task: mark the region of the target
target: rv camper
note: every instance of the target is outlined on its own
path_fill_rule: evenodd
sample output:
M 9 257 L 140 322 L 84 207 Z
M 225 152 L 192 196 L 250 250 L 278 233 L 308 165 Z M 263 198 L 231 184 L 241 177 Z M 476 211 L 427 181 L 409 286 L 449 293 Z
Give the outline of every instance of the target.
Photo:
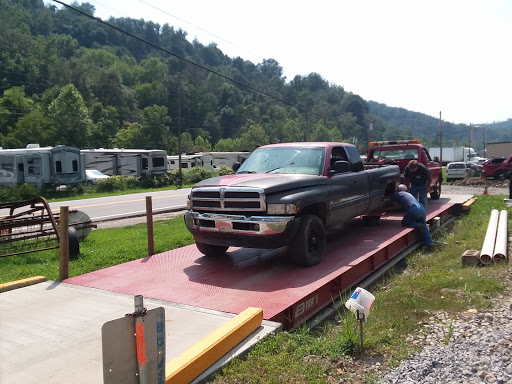
M 213 163 L 215 167 L 225 166 L 232 169 L 234 163 L 238 162 L 243 163 L 247 159 L 251 152 L 202 152 L 203 155 L 210 155 L 213 159 Z
M 165 173 L 167 169 L 166 158 L 167 160 L 167 154 L 165 150 L 127 149 L 84 149 L 80 152 L 84 155 L 85 169 L 95 169 L 107 175 L 140 176 L 151 177 Z
M 204 168 L 208 170 L 214 170 L 214 164 L 213 157 L 208 154 L 203 154 L 199 153 L 195 154 L 181 154 L 181 169 L 188 169 L 199 166 Z M 174 155 L 172 156 L 167 156 L 167 169 L 169 170 L 178 169 L 179 167 L 180 155 Z
M 41 187 L 46 184 L 59 185 L 63 185 L 80 183 L 85 180 L 85 168 L 81 157 L 79 148 L 66 146 L 46 147 L 39 147 L 32 144 L 29 148 L 15 149 L 6 149 L 0 150 L 0 185 L 5 186 L 17 184 L 29 184 Z

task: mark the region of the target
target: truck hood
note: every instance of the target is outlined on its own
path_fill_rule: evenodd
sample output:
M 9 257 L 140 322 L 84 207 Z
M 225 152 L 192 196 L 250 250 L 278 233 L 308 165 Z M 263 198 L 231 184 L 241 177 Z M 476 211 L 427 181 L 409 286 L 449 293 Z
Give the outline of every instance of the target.
M 206 179 L 196 184 L 193 188 L 212 187 L 241 187 L 260 188 L 264 189 L 266 193 L 270 193 L 288 189 L 294 189 L 319 185 L 323 185 L 327 183 L 327 178 L 322 176 L 308 175 L 284 174 L 235 174 L 222 176 Z

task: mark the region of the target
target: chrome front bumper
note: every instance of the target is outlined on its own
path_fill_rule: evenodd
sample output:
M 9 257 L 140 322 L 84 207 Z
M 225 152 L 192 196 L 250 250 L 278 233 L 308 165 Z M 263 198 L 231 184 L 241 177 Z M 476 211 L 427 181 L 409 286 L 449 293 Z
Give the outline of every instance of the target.
M 286 229 L 288 224 L 295 220 L 295 216 L 251 216 L 209 213 L 199 213 L 187 210 L 185 213 L 185 223 L 190 230 L 205 232 L 218 232 L 235 234 L 270 235 L 283 233 Z

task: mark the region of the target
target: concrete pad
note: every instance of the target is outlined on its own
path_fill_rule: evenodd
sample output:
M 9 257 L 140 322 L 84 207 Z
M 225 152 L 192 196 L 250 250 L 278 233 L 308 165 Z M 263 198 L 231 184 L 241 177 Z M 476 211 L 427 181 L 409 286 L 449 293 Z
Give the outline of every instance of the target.
M 6 292 L 0 293 L 0 382 L 4 384 L 25 383 L 103 383 L 102 364 L 101 328 L 105 322 L 120 318 L 134 311 L 134 296 L 50 281 Z M 144 298 L 144 305 L 148 310 L 162 306 L 165 311 L 166 345 L 166 362 L 170 362 L 196 343 L 232 319 L 236 315 Z M 264 320 L 262 325 L 247 338 L 198 377 L 195 381 L 200 381 L 218 369 L 233 357 L 244 353 L 254 344 L 269 334 L 281 330 L 281 324 Z

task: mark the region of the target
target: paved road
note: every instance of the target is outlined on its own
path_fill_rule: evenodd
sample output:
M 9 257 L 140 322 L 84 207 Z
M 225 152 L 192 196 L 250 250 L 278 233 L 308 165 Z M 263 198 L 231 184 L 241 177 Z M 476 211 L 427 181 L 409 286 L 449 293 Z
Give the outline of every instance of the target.
M 152 196 L 152 201 L 153 213 L 160 213 L 181 210 L 186 207 L 186 201 L 187 195 L 191 192 L 189 187 L 184 189 L 142 193 L 108 197 L 66 201 L 50 203 L 51 212 L 59 212 L 61 206 L 67 206 L 71 210 L 75 209 L 86 213 L 91 219 L 94 222 L 138 216 L 146 214 L 146 196 Z M 0 211 L 0 215 L 4 215 L 9 213 Z

